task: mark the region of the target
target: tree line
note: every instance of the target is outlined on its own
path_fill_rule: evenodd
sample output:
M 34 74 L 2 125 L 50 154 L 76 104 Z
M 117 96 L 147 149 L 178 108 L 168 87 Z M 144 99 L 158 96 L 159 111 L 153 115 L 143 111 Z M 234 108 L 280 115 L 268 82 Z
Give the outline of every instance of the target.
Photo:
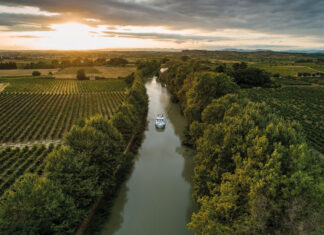
M 85 120 L 81 120 L 66 134 L 62 145 L 51 153 L 46 159 L 46 165 L 43 175 L 27 174 L 17 180 L 11 188 L 5 192 L 0 201 L 0 230 L 2 234 L 73 234 L 80 223 L 86 216 L 93 203 L 104 195 L 113 195 L 118 184 L 123 169 L 128 167 L 132 159 L 131 155 L 122 153 L 131 137 L 143 131 L 147 113 L 148 99 L 143 81 L 143 74 L 148 71 L 139 69 L 135 72 L 133 81 L 129 88 L 126 100 L 117 113 L 110 119 L 106 119 L 101 116 L 95 116 Z M 151 73 L 155 72 L 152 67 Z
M 194 159 L 194 189 L 193 196 L 199 206 L 199 210 L 193 214 L 188 227 L 200 234 L 309 234 L 313 232 L 319 232 L 324 202 L 323 191 L 321 187 L 323 183 L 323 160 L 317 155 L 313 153 L 307 145 L 300 125 L 294 121 L 288 121 L 271 112 L 270 108 L 264 103 L 256 103 L 249 100 L 240 93 L 241 80 L 247 85 L 265 83 L 269 82 L 261 72 L 245 76 L 249 69 L 243 64 L 236 65 L 230 74 L 226 68 L 218 68 L 202 66 L 199 61 L 190 60 L 185 63 L 174 62 L 169 64 L 168 75 L 164 76 L 164 80 L 175 101 L 179 102 L 186 118 L 189 122 L 186 144 L 192 145 L 196 151 Z M 236 73 L 240 73 L 239 77 L 234 78 Z M 257 81 L 258 77 L 264 81 Z
M 14 62 L 0 62 L 0 69 L 4 69 L 2 70 L 9 69 L 17 69 L 17 64 Z
M 64 68 L 76 66 L 80 67 L 85 66 L 121 66 L 121 67 L 125 66 L 130 63 L 129 62 L 129 61 L 123 58 L 112 58 L 108 60 L 105 58 L 98 58 L 94 60 L 90 60 L 92 59 L 78 57 L 72 60 L 64 60 L 58 61 L 60 60 L 44 61 L 32 62 L 25 65 L 23 69 L 47 69 L 60 68 Z

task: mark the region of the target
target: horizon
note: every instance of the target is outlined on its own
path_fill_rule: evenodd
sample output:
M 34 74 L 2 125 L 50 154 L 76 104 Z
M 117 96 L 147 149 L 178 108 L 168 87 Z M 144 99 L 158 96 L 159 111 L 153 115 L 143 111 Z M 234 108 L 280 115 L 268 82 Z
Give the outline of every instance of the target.
M 126 0 L 106 1 L 95 0 L 90 2 L 73 0 L 68 2 L 48 0 L 0 0 L 0 50 L 7 50 L 132 50 L 140 48 L 144 50 L 207 50 L 211 51 L 232 49 L 239 50 L 301 51 L 313 50 L 318 51 L 324 50 L 323 29 L 322 23 L 324 19 L 323 13 L 324 7 L 324 2 L 318 0 L 291 2 L 284 0 L 261 2 L 256 3 L 252 0 L 237 1 L 233 0 L 225 2 L 219 0 L 205 1 L 189 1 L 179 0 L 171 1 L 142 0 L 130 1 Z

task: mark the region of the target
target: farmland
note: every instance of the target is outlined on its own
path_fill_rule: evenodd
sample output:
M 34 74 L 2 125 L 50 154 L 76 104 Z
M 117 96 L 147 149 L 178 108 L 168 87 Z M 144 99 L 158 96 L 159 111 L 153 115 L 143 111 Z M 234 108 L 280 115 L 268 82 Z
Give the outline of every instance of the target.
M 126 86 L 123 80 L 115 79 L 92 81 L 61 80 L 49 79 L 14 78 L 16 79 L 2 79 L 1 82 L 11 84 L 4 89 L 0 94 L 0 115 L 2 121 L 0 127 L 0 142 L 6 143 L 29 142 L 39 140 L 52 140 L 61 139 L 66 131 L 70 130 L 74 123 L 81 118 L 86 118 L 98 114 L 108 117 L 112 116 L 124 99 L 124 90 Z
M 0 197 L 4 191 L 12 185 L 15 181 L 17 179 L 22 175 L 26 173 L 33 173 L 42 174 L 43 170 L 45 166 L 45 159 L 49 153 L 53 151 L 54 147 L 53 144 L 46 148 L 44 145 L 38 146 L 34 145 L 33 147 L 15 148 L 10 148 L 10 147 L 3 149 L 0 153 Z
M 278 73 L 282 76 L 298 76 L 296 75 L 300 72 L 305 73 L 303 72 L 310 73 L 314 73 L 319 72 L 308 66 L 298 65 L 281 65 L 283 64 L 276 65 L 261 63 L 254 63 L 249 66 L 261 69 L 265 69 L 264 70 L 273 74 Z M 324 72 L 324 70 L 320 72 Z
M 55 74 L 53 75 L 57 78 L 62 79 L 68 78 L 69 79 L 74 79 L 76 78 L 76 74 L 79 69 L 84 69 L 86 74 L 91 74 L 97 76 L 108 78 L 114 78 L 123 77 L 128 75 L 135 71 L 135 67 L 129 66 L 131 67 L 111 67 L 101 66 L 97 66 L 95 67 L 71 67 L 60 70 Z
M 17 93 L 21 92 L 28 93 L 34 93 L 57 94 L 75 94 L 96 92 L 119 91 L 123 91 L 125 88 L 125 84 L 123 80 L 117 79 L 109 79 L 93 81 L 62 80 L 58 79 L 44 78 L 38 78 L 27 77 L 23 78 L 18 78 L 0 79 L 0 84 L 8 84 L 3 92 L 6 93 Z
M 270 106 L 274 111 L 286 119 L 298 121 L 302 126 L 305 134 L 311 146 L 313 147 L 322 153 L 324 153 L 324 122 L 323 118 L 324 114 L 324 88 L 319 86 L 320 87 L 285 87 L 277 89 L 248 89 L 244 91 L 252 101 L 259 102 L 264 102 Z
M 13 70 L 0 70 L 0 77 L 10 77 L 27 76 L 31 76 L 33 71 L 35 71 L 35 69 L 15 69 Z M 37 69 L 37 70 L 42 73 L 40 74 L 47 75 L 51 72 L 54 73 L 58 70 L 56 69 Z
M 76 74 L 79 69 L 84 69 L 87 74 L 94 74 L 92 75 L 108 78 L 113 78 L 124 77 L 134 72 L 136 68 L 133 66 L 119 67 L 97 66 L 90 67 L 69 67 L 62 69 L 22 69 L 4 70 L 0 70 L 0 78 L 10 77 L 14 77 L 31 76 L 33 71 L 38 70 L 42 75 L 47 76 L 51 73 L 53 77 L 60 79 L 76 79 Z

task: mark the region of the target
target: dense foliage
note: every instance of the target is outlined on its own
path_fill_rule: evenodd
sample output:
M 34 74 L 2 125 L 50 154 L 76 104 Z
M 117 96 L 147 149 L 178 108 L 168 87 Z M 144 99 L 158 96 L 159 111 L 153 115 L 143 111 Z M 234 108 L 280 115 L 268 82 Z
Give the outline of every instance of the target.
M 107 65 L 114 66 L 124 66 L 128 64 L 129 63 L 128 60 L 127 60 L 123 58 L 111 58 L 107 63 Z
M 85 73 L 84 69 L 81 69 L 77 71 L 77 80 L 87 80 L 88 79 Z
M 40 76 L 42 74 L 38 71 L 33 71 L 32 74 L 32 76 Z
M 233 102 L 230 97 L 226 96 L 212 103 L 208 110 L 204 111 L 205 116 L 215 108 L 222 111 L 217 120 L 208 117 L 204 120 L 208 126 L 196 143 L 197 147 L 197 155 L 195 156 L 194 195 L 200 205 L 200 211 L 194 214 L 189 227 L 196 230 L 200 234 L 212 234 L 216 231 L 220 233 L 251 234 L 297 233 L 308 233 L 313 230 L 317 220 L 316 211 L 323 204 L 323 194 L 319 187 L 321 173 L 323 165 L 318 156 L 313 155 L 305 143 L 300 126 L 293 122 L 287 122 L 272 113 L 266 105 L 258 103 L 242 103 L 238 100 Z
M 0 62 L 0 69 L 17 69 L 17 64 L 14 62 Z
M 175 99 L 179 101 L 190 124 L 189 131 L 190 143 L 194 145 L 196 149 L 194 176 L 194 197 L 199 205 L 199 211 L 193 214 L 192 219 L 188 226 L 199 234 L 308 234 L 315 231 L 322 216 L 324 192 L 320 186 L 323 182 L 323 160 L 318 156 L 312 153 L 307 145 L 300 125 L 293 121 L 287 121 L 275 114 L 270 107 L 263 103 L 254 103 L 234 93 L 241 93 L 229 75 L 233 76 L 238 85 L 257 86 L 262 86 L 268 83 L 269 75 L 260 70 L 248 68 L 244 63 L 234 65 L 232 69 L 222 65 L 215 68 L 201 67 L 198 62 L 190 61 L 187 63 L 173 64 L 163 78 Z M 211 71 L 216 71 L 219 73 L 203 72 L 200 70 Z
M 61 189 L 52 181 L 47 178 L 38 176 L 34 174 L 26 174 L 25 176 L 17 181 L 9 191 L 7 191 L 1 199 L 0 205 L 0 228 L 1 234 L 69 234 L 73 232 L 69 223 L 76 224 L 78 216 L 75 204 L 74 204 L 73 200 L 63 193 Z

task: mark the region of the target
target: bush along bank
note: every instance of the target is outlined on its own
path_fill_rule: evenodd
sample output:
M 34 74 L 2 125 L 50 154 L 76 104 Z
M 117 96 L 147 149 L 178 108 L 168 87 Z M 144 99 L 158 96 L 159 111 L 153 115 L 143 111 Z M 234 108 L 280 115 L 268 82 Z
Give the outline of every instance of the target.
M 193 214 L 188 227 L 198 234 L 321 234 L 323 231 L 320 225 L 323 220 L 323 165 L 323 159 L 312 153 L 307 145 L 300 125 L 293 121 L 287 121 L 271 112 L 266 104 L 252 102 L 240 95 L 240 88 L 232 77 L 223 73 L 210 72 L 210 69 L 200 69 L 199 62 L 189 61 L 185 63 L 174 63 L 168 70 L 164 80 L 175 101 L 179 101 L 186 118 L 190 124 L 188 131 L 188 142 L 197 150 L 194 159 L 194 173 L 193 180 L 194 184 L 193 197 L 198 202 L 199 210 Z
M 124 151 L 129 148 L 130 141 L 135 139 L 143 131 L 145 126 L 148 106 L 148 99 L 143 81 L 143 72 L 140 68 L 134 75 L 133 81 L 124 104 L 120 108 L 118 112 L 109 120 L 97 115 L 87 120 L 80 120 L 65 137 L 62 146 L 48 156 L 46 167 L 42 176 L 31 174 L 26 175 L 19 179 L 1 198 L 0 213 L 0 230 L 2 234 L 73 234 L 92 209 L 94 204 L 105 195 L 112 195 L 118 185 L 121 172 L 131 164 L 132 157 Z

